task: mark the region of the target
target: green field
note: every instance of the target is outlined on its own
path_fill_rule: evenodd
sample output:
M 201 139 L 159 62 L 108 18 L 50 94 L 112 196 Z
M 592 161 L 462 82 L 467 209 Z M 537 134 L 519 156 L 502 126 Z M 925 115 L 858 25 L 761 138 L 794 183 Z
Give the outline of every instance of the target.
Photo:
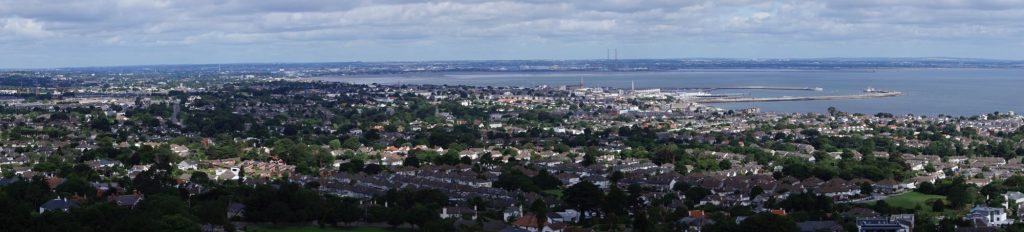
M 383 228 L 367 227 L 355 227 L 337 228 L 327 227 L 322 229 L 318 227 L 251 227 L 246 231 L 251 232 L 386 232 L 407 231 L 405 230 L 395 230 Z
M 909 192 L 890 197 L 884 201 L 893 207 L 908 209 L 913 209 L 917 206 L 920 205 L 922 209 L 930 209 L 931 206 L 928 203 L 936 199 L 940 199 L 945 201 L 945 196 L 937 195 L 933 195 L 925 194 L 917 192 Z

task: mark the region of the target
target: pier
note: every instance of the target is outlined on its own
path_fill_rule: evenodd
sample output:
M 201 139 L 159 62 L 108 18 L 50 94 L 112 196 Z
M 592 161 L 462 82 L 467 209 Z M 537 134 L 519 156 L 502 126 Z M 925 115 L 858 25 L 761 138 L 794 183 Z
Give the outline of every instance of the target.
M 799 87 L 777 86 L 740 86 L 736 87 L 695 87 L 673 88 L 661 88 L 664 90 L 671 91 L 694 90 L 710 91 L 719 90 L 773 90 L 796 91 L 823 91 L 824 89 L 820 87 Z
M 890 91 L 892 92 L 871 92 L 854 95 L 842 95 L 820 96 L 795 96 L 773 97 L 761 97 L 739 98 L 707 98 L 694 100 L 698 103 L 727 103 L 750 102 L 761 102 L 784 101 L 802 101 L 825 100 L 840 100 L 863 99 L 889 97 L 893 97 L 903 95 L 903 92 Z

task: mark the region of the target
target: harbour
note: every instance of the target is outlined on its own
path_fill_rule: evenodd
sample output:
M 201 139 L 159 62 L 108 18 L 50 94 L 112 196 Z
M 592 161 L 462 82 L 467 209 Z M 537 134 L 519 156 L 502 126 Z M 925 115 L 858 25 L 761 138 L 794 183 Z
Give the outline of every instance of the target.
M 1024 111 L 1024 104 L 1019 101 L 1008 101 L 1004 99 L 1024 99 L 1024 91 L 1019 91 L 1020 86 L 1024 86 L 1024 69 L 880 69 L 866 71 L 844 70 L 804 71 L 740 70 L 674 72 L 599 72 L 577 73 L 502 73 L 472 74 L 426 73 L 377 76 L 320 77 L 315 79 L 367 84 L 434 84 L 509 87 L 519 87 L 577 85 L 581 76 L 585 79 L 586 85 L 626 89 L 632 88 L 641 89 L 659 88 L 663 91 L 694 92 L 704 92 L 708 95 L 692 97 L 738 98 L 730 100 L 718 100 L 709 105 L 726 109 L 759 108 L 764 111 L 777 112 L 823 112 L 830 107 L 835 107 L 847 112 L 871 114 L 882 112 L 897 114 L 936 115 L 972 115 L 990 113 L 994 111 Z M 871 95 L 864 93 L 866 87 L 900 91 L 898 97 L 884 95 Z M 783 91 L 767 89 L 734 89 L 738 86 L 757 87 L 777 86 L 796 86 L 794 91 Z M 820 86 L 823 91 L 808 91 Z M 710 102 L 714 99 L 697 99 L 706 102 Z

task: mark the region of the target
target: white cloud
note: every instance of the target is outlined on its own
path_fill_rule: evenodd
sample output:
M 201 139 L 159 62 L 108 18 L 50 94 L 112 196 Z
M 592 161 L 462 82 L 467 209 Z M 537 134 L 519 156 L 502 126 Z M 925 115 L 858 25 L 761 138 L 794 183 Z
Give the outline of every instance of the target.
M 2 26 L 0 29 L 4 34 L 12 34 L 16 36 L 21 36 L 33 38 L 42 38 L 55 36 L 57 34 L 46 29 L 45 30 L 43 23 L 37 22 L 36 20 L 17 17 L 9 18 L 0 19 L 0 23 Z
M 7 37 L 32 38 L 36 42 L 54 46 L 91 47 L 117 46 L 126 49 L 144 49 L 148 46 L 173 47 L 207 47 L 235 45 L 273 47 L 321 46 L 357 49 L 370 46 L 346 46 L 350 44 L 368 44 L 391 47 L 456 46 L 463 44 L 519 44 L 537 41 L 555 46 L 585 43 L 612 46 L 620 44 L 674 44 L 678 41 L 713 44 L 758 44 L 775 45 L 780 41 L 794 41 L 819 47 L 838 42 L 849 44 L 878 44 L 879 39 L 895 41 L 916 40 L 956 43 L 966 46 L 982 41 L 989 46 L 1016 46 L 1024 35 L 1024 0 L 837 0 L 831 1 L 765 0 L 571 0 L 567 1 L 525 0 L 488 1 L 484 0 L 423 1 L 405 0 L 359 0 L 337 1 L 300 0 L 54 0 L 0 0 L 1 31 Z M 0 50 L 13 50 L 19 44 L 0 44 Z

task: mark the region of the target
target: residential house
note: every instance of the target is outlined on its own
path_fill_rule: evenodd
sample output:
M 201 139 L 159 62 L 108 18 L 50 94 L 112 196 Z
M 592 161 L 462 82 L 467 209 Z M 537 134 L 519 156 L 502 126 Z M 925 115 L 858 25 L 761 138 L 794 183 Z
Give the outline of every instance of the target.
M 39 207 L 39 213 L 42 213 L 50 211 L 61 211 L 66 212 L 72 208 L 78 207 L 78 204 L 65 198 L 56 198 L 58 199 L 53 199 L 46 202 Z
M 1011 204 L 1013 204 L 1019 206 L 1024 205 L 1024 193 L 1019 192 L 1015 191 L 1011 191 L 1004 194 L 1003 195 L 1006 202 L 1004 204 L 1004 208 L 1009 209 L 1011 209 Z
M 198 168 L 198 162 L 193 160 L 183 160 L 177 164 L 177 168 L 182 171 L 197 170 Z
M 136 193 L 137 194 L 127 195 L 122 195 L 113 197 L 110 199 L 111 201 L 119 206 L 133 208 L 140 202 L 143 200 L 143 195 Z
M 858 232 L 912 232 L 911 226 L 905 223 L 902 223 L 899 221 L 892 220 L 888 218 L 859 218 L 856 222 Z
M 844 231 L 843 227 L 834 221 L 807 221 L 803 222 L 796 223 L 801 232 L 842 232 Z
M 512 226 L 517 228 L 522 229 L 533 232 L 562 232 L 567 228 L 567 224 L 560 222 L 544 223 L 543 227 L 539 225 L 536 217 L 531 214 L 527 214 L 512 222 Z
M 964 218 L 964 220 L 974 222 L 976 227 L 998 227 L 1013 224 L 1015 220 L 1008 218 L 1006 210 L 1004 208 L 996 207 L 990 207 L 979 205 L 970 210 L 970 211 Z

